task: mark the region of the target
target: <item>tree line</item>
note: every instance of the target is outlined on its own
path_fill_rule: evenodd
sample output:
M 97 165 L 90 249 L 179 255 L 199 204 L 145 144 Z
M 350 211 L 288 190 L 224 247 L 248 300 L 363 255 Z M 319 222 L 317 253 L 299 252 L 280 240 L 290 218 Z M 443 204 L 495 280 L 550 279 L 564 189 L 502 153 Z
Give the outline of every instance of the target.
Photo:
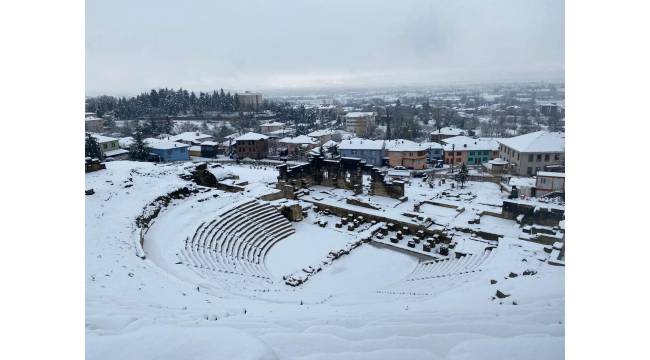
M 241 108 L 238 93 L 232 94 L 223 90 L 208 92 L 190 92 L 182 88 L 178 90 L 163 88 L 157 90 L 153 89 L 132 97 L 118 97 L 107 95 L 86 98 L 85 106 L 86 112 L 95 112 L 100 117 L 110 112 L 118 119 L 132 119 L 146 117 L 157 117 L 187 115 L 194 115 L 199 116 L 207 112 L 217 111 L 222 112 L 234 112 L 242 110 Z

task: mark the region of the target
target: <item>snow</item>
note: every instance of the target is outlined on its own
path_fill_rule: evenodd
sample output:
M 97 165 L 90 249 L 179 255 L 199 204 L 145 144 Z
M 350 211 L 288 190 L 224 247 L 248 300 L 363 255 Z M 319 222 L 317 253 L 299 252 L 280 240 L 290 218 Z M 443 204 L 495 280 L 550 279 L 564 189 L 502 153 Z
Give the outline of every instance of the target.
M 192 170 L 198 163 L 187 162 L 164 164 L 122 161 L 106 163 L 106 169 L 86 174 L 86 188 L 96 193 L 85 197 L 86 207 L 86 357 L 90 359 L 176 359 L 180 358 L 253 359 L 542 359 L 564 357 L 564 266 L 551 266 L 542 245 L 517 239 L 522 230 L 515 221 L 484 214 L 479 225 L 466 222 L 485 211 L 497 213 L 506 196 L 495 183 L 467 182 L 463 189 L 451 189 L 449 182 L 431 188 L 414 178 L 405 188 L 408 201 L 364 194 L 357 197 L 383 206 L 379 211 L 344 203 L 352 191 L 314 186 L 309 196 L 334 205 L 410 221 L 403 213 L 413 211 L 414 202 L 429 200 L 464 208 L 462 213 L 450 207 L 422 205 L 422 212 L 451 227 L 466 227 L 503 234 L 503 238 L 474 273 L 411 281 L 405 281 L 420 266 L 420 257 L 371 242 L 363 244 L 326 266 L 300 287 L 289 287 L 277 278 L 318 262 L 331 250 L 340 248 L 355 239 L 359 233 L 333 227 L 339 218 L 309 211 L 305 220 L 291 224 L 297 232 L 272 247 L 264 262 L 274 276 L 269 280 L 179 265 L 176 253 L 203 222 L 214 220 L 217 214 L 274 190 L 277 169 L 267 166 L 224 164 L 209 171 L 240 176 L 240 181 L 248 181 L 243 192 L 231 193 L 199 187 L 179 176 Z M 134 220 L 153 199 L 184 186 L 195 188 L 200 191 L 183 199 L 172 200 L 151 223 L 144 242 L 145 260 L 135 256 L 140 233 Z M 469 239 L 472 234 L 459 234 L 455 237 L 464 251 L 483 248 L 486 244 Z M 504 299 L 492 299 L 497 289 L 511 295 Z M 329 221 L 324 229 L 313 223 L 319 220 Z M 527 269 L 536 271 L 535 275 L 521 275 Z M 308 196 L 292 201 L 304 204 Z M 560 205 L 539 203 L 539 207 Z M 272 204 L 290 203 L 282 199 Z M 510 271 L 520 276 L 508 278 Z
M 339 145 L 339 149 L 344 150 L 342 149 L 349 150 L 380 150 L 384 148 L 384 141 L 380 140 L 373 140 L 358 138 L 353 138 L 348 140 L 343 140 Z
M 548 177 L 565 178 L 565 173 L 553 172 L 548 172 L 540 171 L 536 173 L 538 177 Z
M 318 144 L 318 141 L 312 137 L 304 135 L 299 135 L 301 136 L 290 137 L 286 137 L 279 140 L 280 143 L 295 144 L 308 144 L 312 145 L 314 144 Z
M 431 132 L 431 134 L 436 135 L 438 134 L 443 135 L 455 136 L 462 135 L 466 132 L 465 131 L 461 129 L 453 127 L 443 127 L 436 131 Z
M 164 140 L 153 138 L 145 138 L 144 141 L 147 147 L 155 149 L 165 150 L 169 149 L 185 147 L 189 147 L 189 145 L 182 143 L 168 140 Z
M 251 132 L 247 133 L 235 138 L 234 140 L 237 141 L 259 140 L 268 139 L 268 136 L 262 134 Z
M 350 112 L 345 115 L 348 118 L 360 118 L 365 117 L 372 116 L 375 114 L 372 112 Z
M 505 145 L 519 152 L 527 153 L 534 152 L 544 153 L 545 152 L 559 152 L 561 153 L 565 151 L 565 137 L 563 133 L 554 133 L 543 131 L 539 131 L 510 138 L 505 138 L 497 140 L 502 144 Z

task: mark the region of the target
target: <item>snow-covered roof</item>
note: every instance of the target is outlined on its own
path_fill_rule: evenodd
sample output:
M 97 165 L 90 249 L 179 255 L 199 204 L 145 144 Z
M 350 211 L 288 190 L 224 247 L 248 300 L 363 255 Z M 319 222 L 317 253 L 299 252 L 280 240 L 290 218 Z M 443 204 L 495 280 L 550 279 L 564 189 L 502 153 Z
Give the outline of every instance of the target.
M 554 177 L 563 178 L 565 177 L 565 173 L 553 172 L 549 172 L 539 171 L 538 173 L 537 171 L 537 176 L 544 177 Z
M 248 133 L 242 135 L 234 139 L 236 141 L 256 140 L 259 140 L 268 139 L 268 136 L 261 134 L 252 132 L 248 132 Z
M 280 143 L 295 144 L 317 144 L 318 142 L 317 140 L 309 136 L 303 135 L 299 135 L 301 136 L 290 137 L 286 137 L 279 140 Z
M 185 147 L 189 147 L 189 145 L 182 143 L 169 140 L 165 140 L 153 138 L 145 138 L 144 141 L 147 147 L 151 148 L 156 149 L 164 150 L 169 149 Z
M 261 127 L 263 126 L 267 127 L 272 126 L 283 126 L 286 124 L 279 122 L 267 122 L 260 125 Z
M 392 140 L 386 141 L 385 146 L 388 151 L 398 152 L 405 151 L 422 151 L 430 149 L 428 146 L 408 140 L 398 139 L 400 140 Z
M 322 129 L 324 130 L 319 130 L 313 131 L 308 134 L 308 136 L 314 137 L 318 137 L 322 136 L 331 135 L 335 133 L 335 131 L 334 130 L 326 129 Z
M 475 139 L 468 136 L 461 135 L 459 136 L 454 136 L 441 141 L 447 144 L 456 144 L 456 150 L 460 147 L 464 147 L 466 143 L 468 147 L 476 147 L 471 150 L 490 150 L 495 151 L 499 150 L 499 139 L 495 138 L 477 138 Z
M 456 142 L 449 144 L 445 144 L 442 148 L 446 151 L 494 151 L 498 150 L 498 142 L 494 140 L 490 139 L 487 140 L 483 139 L 477 139 L 467 138 L 470 140 L 466 142 Z
M 205 134 L 198 132 L 184 132 L 170 137 L 170 140 L 175 141 L 186 141 L 195 142 L 210 138 L 212 138 L 212 136 L 207 134 Z
M 524 187 L 535 187 L 536 185 L 536 179 L 531 177 L 511 177 L 509 181 L 509 185 L 511 186 Z
M 115 141 L 118 141 L 119 139 L 112 137 L 101 135 L 102 134 L 91 133 L 91 136 L 99 143 L 103 143 Z
M 539 131 L 510 138 L 499 139 L 498 141 L 502 144 L 511 148 L 519 152 L 527 153 L 530 152 L 565 152 L 565 138 L 564 133 L 555 133 L 543 131 Z
M 435 134 L 444 135 L 455 136 L 462 135 L 466 132 L 465 131 L 459 128 L 453 127 L 444 127 L 440 129 L 432 132 L 431 133 L 431 134 Z
M 105 151 L 104 154 L 107 157 L 111 157 L 121 155 L 128 153 L 128 150 L 124 149 L 114 149 L 116 150 Z
M 366 117 L 374 115 L 374 113 L 372 112 L 350 112 L 345 115 L 348 118 L 353 118 Z
M 219 144 L 218 142 L 212 141 L 205 141 L 200 144 L 200 145 L 209 146 L 215 146 Z
M 384 140 L 373 140 L 358 138 L 353 138 L 353 139 L 341 141 L 340 146 L 339 144 L 339 149 L 344 150 L 380 150 L 384 148 Z
M 200 152 L 201 151 L 201 147 L 199 146 L 190 146 L 189 150 L 192 151 L 196 151 Z
M 132 145 L 135 141 L 133 137 L 129 136 L 127 137 L 123 137 L 118 139 L 120 148 L 121 147 L 126 148 Z
M 92 121 L 103 120 L 103 119 L 98 117 L 92 116 L 87 116 L 86 118 L 85 116 L 85 121 Z
M 509 163 L 505 160 L 501 158 L 496 158 L 488 161 L 489 164 L 498 165 L 505 165 Z

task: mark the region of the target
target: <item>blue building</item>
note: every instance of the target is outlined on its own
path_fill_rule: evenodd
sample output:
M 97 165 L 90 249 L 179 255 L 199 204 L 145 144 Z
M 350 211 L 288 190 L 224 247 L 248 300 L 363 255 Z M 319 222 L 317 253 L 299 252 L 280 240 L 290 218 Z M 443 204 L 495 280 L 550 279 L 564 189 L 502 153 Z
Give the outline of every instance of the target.
M 386 156 L 385 146 L 383 140 L 371 140 L 358 138 L 354 138 L 349 140 L 342 140 L 339 146 L 339 152 L 341 157 L 358 158 L 367 162 L 367 164 L 375 166 L 382 166 L 384 163 L 384 159 Z
M 444 160 L 443 151 L 443 147 L 441 144 L 434 142 L 428 142 L 423 144 L 429 147 L 427 155 L 427 161 L 429 162 L 433 162 L 437 160 Z
M 168 140 L 163 140 L 152 138 L 148 138 L 144 140 L 147 148 L 150 152 L 160 157 L 161 161 L 167 162 L 172 161 L 185 161 L 189 160 L 189 145 Z

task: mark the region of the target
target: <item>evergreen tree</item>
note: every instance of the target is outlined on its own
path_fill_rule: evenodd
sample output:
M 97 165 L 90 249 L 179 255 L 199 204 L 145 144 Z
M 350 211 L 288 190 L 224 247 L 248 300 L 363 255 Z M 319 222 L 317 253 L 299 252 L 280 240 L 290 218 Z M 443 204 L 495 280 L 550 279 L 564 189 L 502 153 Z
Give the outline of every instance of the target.
M 148 158 L 148 153 L 145 142 L 144 143 L 142 131 L 139 127 L 137 127 L 134 136 L 134 142 L 131 146 L 129 150 L 129 157 L 131 160 L 142 161 L 146 161 Z
M 85 146 L 85 156 L 88 157 L 94 158 L 103 159 L 103 155 L 100 148 L 99 144 L 95 138 L 89 133 L 86 133 Z
M 458 175 L 458 180 L 461 184 L 461 188 L 465 187 L 464 186 L 464 184 L 467 180 L 468 174 L 468 170 L 465 163 L 463 163 L 461 167 L 460 171 Z

